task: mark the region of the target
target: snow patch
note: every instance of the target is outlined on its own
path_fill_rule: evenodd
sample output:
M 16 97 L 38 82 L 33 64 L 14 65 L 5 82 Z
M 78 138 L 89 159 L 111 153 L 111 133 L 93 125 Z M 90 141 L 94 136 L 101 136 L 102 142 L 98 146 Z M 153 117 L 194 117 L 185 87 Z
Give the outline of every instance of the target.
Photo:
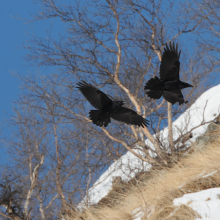
M 151 165 L 145 162 L 144 162 L 129 152 L 128 152 L 124 155 L 118 160 L 111 165 L 106 172 L 104 172 L 91 188 L 89 190 L 89 204 L 87 205 L 97 204 L 101 199 L 107 195 L 112 188 L 112 182 L 114 178 L 115 177 L 120 176 L 125 182 L 125 180 L 129 180 L 134 177 L 136 173 L 149 170 L 151 166 Z M 79 208 L 83 207 L 87 198 L 83 198 L 85 199 L 78 205 L 78 209 Z M 134 151 L 139 152 L 138 150 L 134 150 Z
M 210 188 L 212 189 L 203 190 L 199 192 L 187 194 L 186 193 L 183 197 L 175 199 L 174 200 L 173 202 L 175 206 L 186 205 L 190 206 L 193 209 L 199 214 L 200 214 L 202 218 L 196 218 L 196 220 L 211 220 L 209 219 L 215 220 L 219 220 L 220 218 L 220 188 Z

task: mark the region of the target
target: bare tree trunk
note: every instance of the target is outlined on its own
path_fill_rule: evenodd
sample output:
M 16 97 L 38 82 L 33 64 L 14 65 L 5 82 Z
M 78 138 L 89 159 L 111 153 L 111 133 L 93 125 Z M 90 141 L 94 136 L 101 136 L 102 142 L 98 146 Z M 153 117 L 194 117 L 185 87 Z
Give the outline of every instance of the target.
M 45 220 L 46 219 L 45 214 L 45 210 L 43 208 L 43 200 L 41 199 L 39 194 L 38 193 L 37 197 L 40 203 L 39 206 L 40 204 L 39 211 L 40 211 L 42 220 Z
M 168 115 L 168 129 L 169 135 L 168 133 L 169 141 L 169 147 L 171 150 L 171 155 L 173 151 L 174 153 L 175 149 L 173 139 L 172 123 L 172 104 L 169 102 L 167 102 L 168 111 L 167 109 Z
M 24 213 L 26 217 L 29 215 L 29 208 L 28 210 L 29 206 L 30 200 L 36 185 L 36 182 L 38 178 L 39 172 L 40 167 L 44 164 L 44 155 L 42 155 L 40 160 L 38 164 L 35 167 L 32 173 L 30 169 L 30 177 L 31 185 L 29 191 L 28 191 L 26 200 L 24 206 Z M 31 159 L 29 163 L 33 162 L 31 161 Z M 31 168 L 31 165 L 30 166 Z
M 62 163 L 60 159 L 59 152 L 58 140 L 57 133 L 57 128 L 54 120 L 53 122 L 54 132 L 55 140 L 55 144 L 57 160 L 56 175 L 56 179 L 57 191 L 60 197 L 62 202 L 62 206 L 65 206 L 66 202 L 64 194 L 63 195 L 62 184 L 60 182 L 60 172 L 62 165 Z

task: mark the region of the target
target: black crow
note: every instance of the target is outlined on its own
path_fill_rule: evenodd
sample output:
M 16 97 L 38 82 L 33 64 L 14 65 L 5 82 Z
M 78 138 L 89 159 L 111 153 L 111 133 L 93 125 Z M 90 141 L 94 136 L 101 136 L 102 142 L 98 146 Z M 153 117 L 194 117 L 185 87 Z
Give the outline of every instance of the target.
M 151 98 L 155 99 L 159 99 L 163 94 L 164 99 L 169 102 L 173 104 L 177 103 L 178 101 L 180 105 L 187 102 L 184 101 L 183 95 L 181 91 L 181 89 L 189 87 L 193 87 L 193 86 L 187 83 L 180 81 L 179 74 L 180 66 L 180 62 L 179 60 L 181 52 L 182 51 L 178 52 L 178 44 L 176 44 L 176 48 L 173 41 L 173 44 L 171 43 L 164 48 L 164 50 L 160 66 L 160 79 L 156 76 L 155 78 L 151 78 L 146 84 L 144 89 L 146 90 L 146 94 Z
M 89 84 L 84 81 L 80 81 L 82 82 L 77 83 L 79 89 L 86 98 L 90 103 L 93 106 L 99 110 L 92 110 L 89 112 L 89 116 L 93 123 L 101 127 L 104 125 L 106 127 L 111 121 L 110 117 L 118 121 L 133 125 L 141 126 L 143 127 L 148 125 L 149 121 L 145 119 L 134 111 L 128 108 L 121 106 L 124 104 L 123 101 L 113 101 L 104 93 L 90 84 Z

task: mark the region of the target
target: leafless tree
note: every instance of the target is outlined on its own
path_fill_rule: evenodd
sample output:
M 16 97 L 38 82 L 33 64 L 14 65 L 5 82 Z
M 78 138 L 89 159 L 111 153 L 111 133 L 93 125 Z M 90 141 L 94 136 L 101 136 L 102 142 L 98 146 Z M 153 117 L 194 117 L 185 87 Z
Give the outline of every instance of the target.
M 197 20 L 201 20 L 204 22 L 201 22 L 198 30 L 196 30 L 197 40 L 198 45 L 202 48 L 201 49 L 202 55 L 206 57 L 207 61 L 213 63 L 218 69 L 216 70 L 219 70 L 219 55 L 220 49 L 219 45 L 220 33 L 220 18 L 219 14 L 220 10 L 220 3 L 219 1 L 209 0 L 204 0 L 200 1 L 196 0 L 194 0 L 190 3 L 192 4 L 188 4 L 189 7 L 183 7 L 184 12 L 189 12 L 185 15 L 190 17 L 189 18 L 195 22 L 199 21 Z
M 134 107 L 137 112 L 145 117 L 151 117 L 151 128 L 140 129 L 116 123 L 108 129 L 102 128 L 99 133 L 106 141 L 106 136 L 114 142 L 118 143 L 135 154 L 132 143 L 144 144 L 143 140 L 147 138 L 153 143 L 160 162 L 166 164 L 163 154 L 165 148 L 152 136 L 152 132 L 158 131 L 167 119 L 165 101 L 161 100 L 157 102 L 148 99 L 142 90 L 148 78 L 157 74 L 164 46 L 171 41 L 177 40 L 182 35 L 193 32 L 203 20 L 202 18 L 195 21 L 181 19 L 172 0 L 165 4 L 161 1 L 149 1 L 148 3 L 140 1 L 96 1 L 88 3 L 77 1 L 72 5 L 64 5 L 51 0 L 41 1 L 43 7 L 41 12 L 35 15 L 35 20 L 52 19 L 59 19 L 66 27 L 65 35 L 60 35 L 59 41 L 50 36 L 46 39 L 35 37 L 31 45 L 27 47 L 30 53 L 27 58 L 36 64 L 48 66 L 60 66 L 60 73 L 48 75 L 46 84 L 39 85 L 34 81 L 28 83 L 32 83 L 32 88 L 42 100 L 47 99 L 59 108 L 65 118 L 67 114 L 74 122 L 78 121 L 88 124 L 92 123 L 88 117 L 88 108 L 83 99 L 74 87 L 79 80 L 83 79 L 103 89 L 113 98 L 125 100 L 129 107 Z M 200 81 L 211 72 L 212 67 L 199 73 L 190 68 L 190 61 L 194 69 L 201 64 L 202 60 L 192 59 L 181 60 L 181 64 L 186 67 L 181 68 L 181 75 L 188 81 L 193 81 L 194 89 L 187 93 L 186 99 L 191 101 L 188 105 L 182 106 L 176 105 L 171 113 L 171 105 L 168 104 L 168 119 L 170 130 L 170 148 L 175 151 L 172 138 L 172 115 L 176 115 L 181 112 L 195 100 L 196 96 L 192 96 Z M 155 163 L 148 154 L 144 157 L 139 156 L 142 160 Z M 99 130 L 95 127 L 88 126 L 93 130 Z
M 49 32 L 46 38 L 34 36 L 32 41 L 26 46 L 28 53 L 27 60 L 35 65 L 48 67 L 48 75 L 38 76 L 33 74 L 20 77 L 24 92 L 17 103 L 16 116 L 13 121 L 18 130 L 8 147 L 14 156 L 14 162 L 25 179 L 22 190 L 23 198 L 21 208 L 24 217 L 28 219 L 32 218 L 41 219 L 52 219 L 59 213 L 65 213 L 66 204 L 77 204 L 102 171 L 126 152 L 129 151 L 142 160 L 152 164 L 166 165 L 168 156 L 177 152 L 175 146 L 181 146 L 187 137 L 182 134 L 177 140 L 173 140 L 172 131 L 172 120 L 178 117 L 209 85 L 207 79 L 215 67 L 215 63 L 207 63 L 202 56 L 193 56 L 186 48 L 181 39 L 195 32 L 204 23 L 204 17 L 191 17 L 187 19 L 186 14 L 181 5 L 176 5 L 174 0 L 166 1 L 159 0 L 153 1 L 149 0 L 145 1 L 126 0 L 75 1 L 71 4 L 65 5 L 61 1 L 47 0 L 38 0 L 43 9 L 33 17 L 36 23 L 46 20 L 54 21 L 63 26 L 62 31 L 58 37 Z M 178 42 L 181 50 L 181 79 L 192 84 L 194 89 L 184 91 L 185 99 L 190 102 L 185 105 L 176 105 L 172 106 L 161 99 L 157 101 L 149 99 L 144 92 L 144 86 L 148 79 L 158 74 L 161 57 L 164 46 L 171 41 Z M 132 108 L 152 122 L 148 128 L 139 128 L 114 121 L 106 128 L 94 126 L 88 116 L 88 112 L 92 108 L 81 94 L 75 87 L 78 80 L 84 80 L 98 87 L 115 100 L 122 100 L 126 102 L 127 107 Z M 169 146 L 164 145 L 162 141 L 155 135 L 168 123 L 170 132 L 169 139 Z M 154 145 L 155 158 L 151 157 L 145 142 L 148 138 Z M 145 153 L 138 153 L 137 148 Z M 2 183 L 4 191 L 6 186 Z M 4 215 L 10 216 L 5 211 Z
M 13 177 L 13 180 L 8 179 L 10 178 L 5 178 L 3 182 L 0 185 L 0 216 L 10 219 L 16 220 L 25 219 L 24 216 L 23 210 L 21 205 L 22 199 L 21 200 L 23 190 L 22 185 L 17 183 L 16 180 L 17 179 Z

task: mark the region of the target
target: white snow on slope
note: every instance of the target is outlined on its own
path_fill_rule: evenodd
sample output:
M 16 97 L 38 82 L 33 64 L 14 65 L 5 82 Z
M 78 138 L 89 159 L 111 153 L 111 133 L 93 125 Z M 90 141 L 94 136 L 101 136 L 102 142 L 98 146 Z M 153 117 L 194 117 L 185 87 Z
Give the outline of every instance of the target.
M 186 193 L 183 197 L 175 199 L 173 202 L 175 206 L 178 206 L 182 204 L 190 206 L 193 209 L 199 214 L 201 215 L 201 218 L 196 218 L 196 220 L 220 220 L 220 188 L 210 188 L 212 189 L 203 190 L 199 192 L 187 194 Z
M 124 155 L 117 161 L 112 164 L 107 171 L 105 171 L 90 189 L 88 194 L 88 198 L 86 198 L 79 204 L 78 208 L 84 207 L 82 206 L 88 199 L 90 205 L 98 203 L 101 199 L 107 195 L 112 188 L 112 181 L 114 177 L 119 176 L 125 181 L 130 180 L 137 173 L 141 171 L 145 171 L 149 169 L 150 165 L 142 161 L 131 153 L 129 151 Z M 173 131 L 174 141 L 178 138 L 181 133 L 185 133 L 189 131 L 202 123 L 207 122 L 213 119 L 220 114 L 220 84 L 210 89 L 201 95 L 192 106 L 188 109 L 177 119 L 173 123 Z M 193 137 L 185 143 L 189 147 L 192 141 L 193 143 L 197 137 L 205 132 L 207 128 L 208 124 L 199 127 L 192 131 Z M 168 144 L 168 127 L 159 132 L 160 138 L 162 142 L 166 145 Z M 146 144 L 153 149 L 154 148 L 152 144 L 149 140 L 146 140 Z M 142 154 L 142 152 L 138 150 L 135 150 L 137 153 Z
M 119 176 L 124 180 L 130 179 L 134 177 L 136 173 L 143 171 L 148 170 L 151 165 L 147 164 L 147 163 L 142 161 L 131 153 L 129 152 L 128 152 L 110 166 L 107 171 L 105 171 L 95 183 L 93 187 L 89 189 L 89 205 L 95 204 L 99 202 L 102 198 L 106 196 L 111 189 L 112 188 L 112 184 L 113 178 Z M 82 207 L 87 198 L 86 198 L 78 205 L 78 209 Z
M 140 206 L 139 208 L 138 208 L 133 211 L 132 210 L 133 220 L 141 220 L 141 219 L 144 215 L 144 213 L 141 208 Z

